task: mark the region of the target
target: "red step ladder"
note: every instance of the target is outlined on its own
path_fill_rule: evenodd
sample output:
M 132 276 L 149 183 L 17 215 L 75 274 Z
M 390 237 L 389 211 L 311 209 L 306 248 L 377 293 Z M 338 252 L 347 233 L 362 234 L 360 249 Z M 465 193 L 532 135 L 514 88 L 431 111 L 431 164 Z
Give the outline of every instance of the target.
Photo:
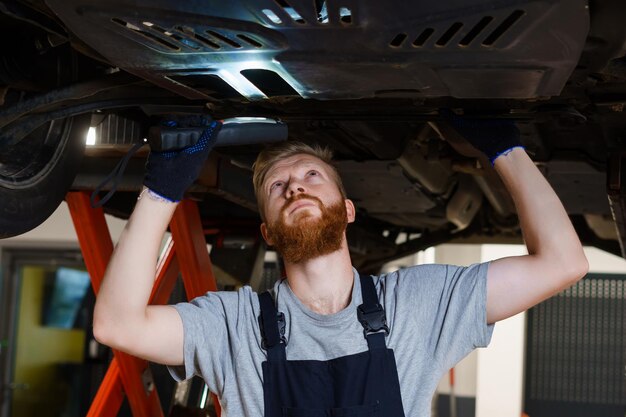
M 157 276 L 150 299 L 150 304 L 163 304 L 167 303 L 179 273 L 182 275 L 187 298 L 191 299 L 217 289 L 198 209 L 196 203 L 189 200 L 183 200 L 178 206 L 170 223 L 172 239 L 160 260 L 157 270 Z M 138 417 L 164 417 L 156 388 L 152 380 L 148 362 L 120 351 L 113 350 L 114 357 L 88 412 L 87 417 L 112 417 L 117 415 L 126 394 L 133 416 Z M 80 191 L 67 193 L 66 198 L 86 266 L 89 273 L 94 291 L 97 295 L 108 263 L 113 251 L 113 243 L 105 220 L 103 208 L 91 208 L 88 192 Z M 221 412 L 217 397 L 212 395 L 218 416 Z

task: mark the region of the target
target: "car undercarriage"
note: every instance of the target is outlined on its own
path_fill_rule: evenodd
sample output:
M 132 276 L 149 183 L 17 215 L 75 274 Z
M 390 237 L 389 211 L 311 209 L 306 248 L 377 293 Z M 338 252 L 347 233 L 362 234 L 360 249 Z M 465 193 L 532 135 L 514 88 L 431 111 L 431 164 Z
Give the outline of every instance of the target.
M 53 211 L 69 189 L 93 190 L 131 146 L 143 140 L 149 127 L 166 114 L 206 114 L 213 118 L 258 117 L 280 119 L 289 126 L 289 138 L 331 147 L 348 193 L 357 207 L 357 221 L 347 229 L 354 266 L 364 272 L 378 271 L 384 263 L 445 242 L 522 242 L 512 200 L 488 161 L 438 115 L 442 107 L 475 117 L 513 119 L 521 131 L 524 147 L 559 195 L 583 242 L 623 257 L 626 235 L 621 165 L 626 129 L 626 57 L 626 8 L 618 1 L 537 1 L 487 0 L 427 2 L 331 0 L 195 1 L 118 1 L 110 4 L 94 0 L 15 1 L 0 1 L 3 53 L 0 69 L 0 213 L 0 237 L 10 237 L 35 227 Z M 260 246 L 259 221 L 251 180 L 251 166 L 262 144 L 217 148 L 188 195 L 199 202 L 205 228 L 229 229 L 233 247 Z M 146 148 L 134 157 L 105 211 L 124 218 L 129 215 L 141 185 Z M 83 148 L 88 127 L 94 127 L 96 142 Z

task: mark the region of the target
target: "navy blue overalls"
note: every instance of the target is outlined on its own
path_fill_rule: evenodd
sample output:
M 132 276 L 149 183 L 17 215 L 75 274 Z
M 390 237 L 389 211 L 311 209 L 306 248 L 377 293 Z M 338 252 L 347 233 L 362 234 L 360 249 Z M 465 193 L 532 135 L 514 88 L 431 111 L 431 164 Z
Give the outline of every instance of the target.
M 371 277 L 360 276 L 363 303 L 357 309 L 358 319 L 363 326 L 369 349 L 364 352 L 326 361 L 306 360 L 287 361 L 285 351 L 286 342 L 284 336 L 285 321 L 282 313 L 277 312 L 272 296 L 268 291 L 259 296 L 261 310 L 260 323 L 264 347 L 267 351 L 267 361 L 262 363 L 264 386 L 265 417 L 404 417 L 398 376 L 393 350 L 386 348 L 385 337 L 388 332 L 384 310 L 379 303 Z

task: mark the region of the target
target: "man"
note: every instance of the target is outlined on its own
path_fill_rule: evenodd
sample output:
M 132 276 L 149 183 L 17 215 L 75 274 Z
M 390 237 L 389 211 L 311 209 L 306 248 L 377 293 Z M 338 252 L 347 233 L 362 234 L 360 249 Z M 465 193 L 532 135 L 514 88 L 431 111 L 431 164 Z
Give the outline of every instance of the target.
M 529 254 L 463 268 L 446 265 L 418 266 L 378 277 L 360 277 L 351 264 L 345 234 L 346 225 L 355 219 L 355 206 L 346 196 L 328 152 L 291 141 L 262 152 L 255 165 L 254 183 L 262 220 L 261 233 L 283 256 L 287 278 L 276 283 L 272 294 L 257 295 L 247 286 L 237 292 L 215 292 L 176 306 L 148 306 L 161 238 L 186 187 L 196 178 L 221 125 L 213 123 L 196 147 L 173 154 L 151 153 L 144 190 L 114 252 L 97 300 L 94 319 L 94 334 L 104 344 L 170 367 L 175 378 L 187 378 L 199 373 L 218 396 L 227 416 L 428 416 L 431 397 L 442 374 L 476 347 L 488 345 L 494 323 L 525 310 L 576 282 L 589 268 L 579 240 L 560 201 L 520 145 L 516 125 L 501 121 L 470 122 L 447 112 L 448 119 L 475 147 L 487 154 L 514 199 Z

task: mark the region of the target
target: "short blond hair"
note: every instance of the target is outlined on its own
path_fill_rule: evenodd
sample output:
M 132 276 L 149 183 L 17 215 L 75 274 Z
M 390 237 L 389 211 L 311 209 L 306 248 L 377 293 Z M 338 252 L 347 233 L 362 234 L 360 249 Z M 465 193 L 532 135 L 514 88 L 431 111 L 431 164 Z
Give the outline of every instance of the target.
M 347 197 L 343 183 L 337 169 L 333 163 L 333 155 L 330 149 L 316 144 L 312 146 L 302 142 L 296 141 L 286 141 L 269 146 L 260 152 L 253 166 L 253 182 L 254 190 L 257 201 L 259 212 L 263 221 L 265 221 L 264 206 L 262 187 L 266 179 L 267 173 L 274 164 L 284 159 L 301 154 L 310 155 L 317 158 L 326 164 L 330 169 L 331 174 L 343 198 L 346 199 Z

